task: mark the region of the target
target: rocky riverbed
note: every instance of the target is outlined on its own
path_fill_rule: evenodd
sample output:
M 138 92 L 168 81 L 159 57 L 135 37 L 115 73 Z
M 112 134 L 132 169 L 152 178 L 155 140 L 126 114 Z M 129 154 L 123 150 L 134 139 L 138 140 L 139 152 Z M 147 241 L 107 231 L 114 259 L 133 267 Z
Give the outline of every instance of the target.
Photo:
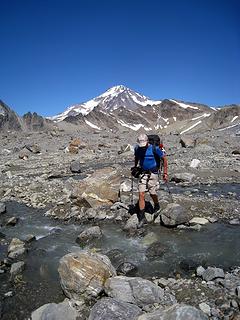
M 177 312 L 185 320 L 187 311 L 193 319 L 239 319 L 240 280 L 239 233 L 240 229 L 239 184 L 240 171 L 239 138 L 232 132 L 212 131 L 185 137 L 170 135 L 162 138 L 168 155 L 170 183 L 160 185 L 161 212 L 157 220 L 152 224 L 151 205 L 147 217 L 149 224 L 141 230 L 136 230 L 136 214 L 130 215 L 128 205 L 137 202 L 137 181 L 132 181 L 129 170 L 133 164 L 133 146 L 138 134 L 129 136 L 128 132 L 115 133 L 103 132 L 81 132 L 69 133 L 59 130 L 46 133 L 10 133 L 1 136 L 0 192 L 1 246 L 0 256 L 1 300 L 0 311 L 3 319 L 28 319 L 46 319 L 47 316 L 68 319 L 174 319 Z M 100 272 L 99 277 L 82 271 L 91 269 Z M 104 307 L 109 313 L 114 307 L 116 312 L 110 316 L 100 312 Z M 32 313 L 37 308 L 48 303 L 59 303 L 50 305 Z M 83 283 L 74 286 L 82 278 Z M 180 258 L 174 260 L 174 254 Z

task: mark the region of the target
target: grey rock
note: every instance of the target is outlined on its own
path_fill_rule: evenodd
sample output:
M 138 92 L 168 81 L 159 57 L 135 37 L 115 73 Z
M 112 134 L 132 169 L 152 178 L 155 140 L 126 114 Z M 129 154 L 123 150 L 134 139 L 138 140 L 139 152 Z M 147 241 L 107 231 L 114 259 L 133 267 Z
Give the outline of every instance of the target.
M 237 286 L 236 290 L 236 294 L 238 297 L 239 299 L 240 297 L 240 285 L 238 286 Z
M 168 251 L 168 247 L 160 242 L 161 241 L 159 241 L 152 244 L 147 248 L 146 253 L 147 258 L 151 260 L 161 257 Z
M 89 316 L 88 320 L 134 320 L 143 312 L 140 308 L 135 305 L 114 299 L 110 298 L 103 298 L 95 304 L 92 309 Z
M 118 300 L 138 305 L 139 307 L 143 307 L 147 305 L 151 305 L 155 303 L 166 302 L 172 301 L 171 298 L 164 295 L 164 290 L 148 280 L 143 279 L 139 277 L 133 277 L 117 276 L 108 279 L 105 284 L 105 290 L 108 296 Z
M 88 228 L 81 233 L 77 238 L 76 241 L 81 244 L 85 244 L 94 239 L 100 239 L 102 236 L 102 232 L 99 226 L 95 226 Z
M 25 145 L 25 148 L 31 152 L 35 154 L 41 153 L 41 149 L 39 145 L 35 144 L 27 144 L 29 145 Z
M 170 203 L 172 204 L 168 204 L 166 208 L 162 211 L 160 217 L 161 217 L 161 221 L 163 224 L 163 225 L 171 227 L 186 223 L 189 220 L 188 215 L 184 208 L 178 204 L 174 203 Z
M 70 304 L 67 299 L 62 302 L 58 304 L 54 303 L 45 304 L 31 313 L 31 320 L 77 320 L 79 315 L 77 311 Z
M 178 173 L 174 174 L 172 178 L 171 177 L 171 181 L 173 181 L 177 183 L 182 182 L 186 182 L 190 183 L 194 181 L 196 177 L 196 175 L 192 173 L 184 172 L 186 173 Z
M 121 275 L 132 276 L 136 273 L 138 269 L 137 266 L 130 262 L 124 262 L 120 264 L 117 268 L 117 270 L 116 270 L 118 275 Z
M 15 226 L 17 224 L 18 220 L 18 218 L 14 217 L 12 217 L 8 219 L 6 223 L 6 225 Z
M 186 305 L 182 305 L 176 304 L 164 310 L 158 310 L 151 313 L 142 315 L 137 318 L 137 320 L 208 320 L 208 317 L 200 310 L 192 306 Z
M 132 229 L 136 229 L 137 227 L 138 221 L 137 214 L 136 216 L 135 214 L 131 216 L 127 221 L 124 227 L 124 230 L 127 231 Z
M 203 302 L 204 303 L 200 303 L 199 306 L 200 310 L 204 311 L 203 312 L 209 316 L 211 315 L 211 308 L 210 307 L 207 303 Z
M 24 270 L 25 266 L 25 263 L 22 261 L 20 261 L 16 263 L 13 263 L 10 270 L 11 278 L 13 278 Z
M 197 276 L 202 277 L 202 276 L 205 271 L 205 269 L 201 266 L 199 266 L 196 271 Z
M 180 139 L 180 143 L 183 148 L 194 148 L 196 144 L 196 140 L 193 139 L 188 137 L 183 137 Z
M 230 219 L 229 224 L 234 225 L 240 225 L 240 220 L 237 218 L 231 220 Z
M 70 168 L 71 172 L 76 173 L 80 173 L 82 172 L 81 167 L 81 166 L 80 162 L 76 160 L 77 161 L 73 161 L 70 165 Z
M 203 272 L 202 276 L 203 280 L 208 281 L 215 280 L 213 279 L 219 278 L 223 278 L 225 277 L 223 269 L 219 268 L 209 267 Z
M 4 203 L 0 202 L 0 214 L 7 212 L 6 211 L 6 205 Z
M 11 258 L 15 258 L 24 253 L 25 253 L 26 250 L 24 246 L 24 242 L 16 238 L 13 238 L 8 248 L 8 257 Z
M 62 288 L 67 297 L 78 300 L 79 298 L 83 296 L 87 299 L 91 299 L 92 297 L 96 297 L 102 292 L 104 285 L 105 281 L 110 277 L 116 275 L 116 272 L 110 261 L 108 257 L 100 254 L 84 251 L 73 253 L 68 254 L 61 258 L 60 263 L 58 270 L 60 276 L 60 280 Z
M 113 249 L 109 251 L 106 254 L 111 261 L 114 266 L 118 266 L 124 262 L 125 258 L 123 251 L 119 249 Z

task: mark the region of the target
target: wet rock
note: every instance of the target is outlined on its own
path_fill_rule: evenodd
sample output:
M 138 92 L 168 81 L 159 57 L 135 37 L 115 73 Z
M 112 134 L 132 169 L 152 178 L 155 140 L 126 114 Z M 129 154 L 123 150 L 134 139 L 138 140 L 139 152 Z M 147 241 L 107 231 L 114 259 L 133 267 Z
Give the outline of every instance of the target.
M 14 217 L 12 217 L 8 219 L 6 223 L 6 225 L 13 226 L 15 226 L 17 224 L 18 220 L 18 218 Z
M 70 165 L 70 171 L 73 173 L 80 173 L 82 172 L 81 167 L 81 166 L 80 162 L 76 160 L 77 161 L 73 161 Z
M 149 246 L 158 241 L 158 239 L 157 235 L 153 232 L 150 232 L 146 234 L 141 241 L 141 243 L 145 246 Z
M 127 221 L 123 229 L 125 230 L 123 231 L 128 231 L 134 229 L 138 228 L 137 227 L 138 221 L 137 214 L 136 216 L 135 214 L 131 216 Z
M 175 305 L 170 307 L 164 310 L 159 310 L 139 316 L 137 320 L 186 320 L 208 320 L 208 317 L 200 310 L 192 306 L 183 304 L 181 305 L 177 304 Z
M 0 239 L 3 239 L 7 236 L 1 232 L 0 233 Z
M 211 281 L 217 278 L 223 278 L 225 277 L 223 269 L 219 268 L 209 267 L 203 272 L 202 276 L 203 280 L 207 281 Z
M 17 275 L 21 273 L 23 272 L 21 271 L 23 271 L 25 267 L 25 263 L 22 261 L 20 261 L 16 263 L 13 263 L 10 270 L 11 278 L 12 279 Z
M 206 315 L 211 316 L 211 309 L 209 305 L 207 303 L 203 302 L 204 303 L 200 303 L 199 306 L 200 310 L 202 310 Z
M 117 271 L 116 269 L 118 275 L 132 276 L 136 273 L 138 269 L 137 266 L 130 262 L 124 262 L 122 263 L 118 266 Z
M 76 242 L 81 244 L 85 244 L 94 239 L 100 239 L 102 236 L 102 232 L 99 226 L 95 226 L 88 228 L 85 230 L 77 237 Z
M 31 315 L 31 320 L 46 320 L 50 319 L 67 320 L 77 320 L 80 315 L 78 314 L 77 310 L 73 308 L 67 299 L 64 300 L 64 301 L 58 304 L 54 303 L 53 303 L 46 304 L 33 311 Z
M 24 246 L 24 242 L 16 238 L 13 238 L 8 248 L 8 257 L 11 258 L 15 258 L 24 253 L 25 253 L 26 250 Z
M 34 235 L 30 234 L 28 235 L 26 235 L 23 240 L 27 243 L 32 243 L 30 242 L 36 241 L 36 237 Z
M 174 174 L 172 178 L 171 177 L 171 181 L 178 183 L 182 182 L 186 182 L 191 183 L 195 180 L 196 176 L 196 175 L 192 173 L 188 173 L 184 172 L 186 173 L 178 173 Z
M 114 266 L 118 266 L 122 263 L 123 263 L 125 259 L 123 251 L 119 249 L 113 249 L 109 251 L 106 254 Z
M 7 212 L 6 211 L 6 205 L 4 203 L 0 202 L 0 214 Z
M 103 298 L 95 304 L 91 310 L 88 320 L 132 320 L 136 319 L 136 317 L 142 313 L 142 310 L 138 307 L 132 304 L 116 300 L 117 299 L 107 298 Z
M 121 301 L 131 303 L 136 305 L 142 307 L 156 303 L 165 302 L 172 298 L 175 299 L 169 296 L 169 297 L 165 296 L 164 290 L 151 282 L 151 281 L 143 279 L 138 277 L 133 277 L 117 276 L 108 279 L 105 284 L 105 290 L 108 296 Z
M 192 218 L 189 222 L 191 224 L 189 225 L 194 225 L 198 224 L 200 225 L 204 225 L 209 223 L 209 220 L 205 218 L 197 217 Z
M 150 245 L 149 247 L 146 251 L 146 257 L 150 260 L 156 259 L 163 256 L 168 250 L 168 247 L 167 247 L 159 241 Z
M 108 257 L 100 254 L 89 252 L 80 252 L 76 253 L 72 253 L 68 254 L 61 258 L 60 263 L 58 270 L 60 277 L 61 285 L 64 292 L 66 296 L 77 300 L 77 299 L 83 295 L 88 299 L 91 299 L 91 297 L 96 297 L 102 292 L 105 281 L 110 277 L 116 275 L 116 272 L 110 261 Z
M 168 204 L 166 208 L 162 211 L 160 217 L 161 217 L 161 221 L 164 226 L 171 227 L 186 223 L 189 220 L 188 215 L 184 208 L 178 204 L 174 203 L 170 203 L 172 204 Z
M 193 159 L 190 164 L 190 167 L 195 169 L 195 168 L 199 167 L 200 163 L 200 160 L 196 159 Z
M 180 269 L 186 272 L 192 271 L 196 269 L 197 265 L 198 264 L 194 261 L 190 259 L 185 259 L 183 260 L 179 263 L 179 265 Z

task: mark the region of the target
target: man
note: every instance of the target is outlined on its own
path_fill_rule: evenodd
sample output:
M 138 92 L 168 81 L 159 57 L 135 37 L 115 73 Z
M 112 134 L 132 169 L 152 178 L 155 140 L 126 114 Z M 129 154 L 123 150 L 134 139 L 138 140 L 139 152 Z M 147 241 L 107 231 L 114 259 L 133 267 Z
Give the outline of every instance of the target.
M 163 179 L 166 183 L 168 179 L 167 170 L 167 158 L 165 154 L 158 146 L 154 146 L 148 143 L 148 137 L 146 134 L 142 134 L 137 138 L 138 146 L 135 150 L 135 169 L 140 164 L 141 172 L 142 172 L 139 177 L 139 181 L 138 185 L 139 191 L 139 214 L 138 216 L 139 222 L 137 227 L 140 228 L 147 222 L 145 216 L 145 192 L 149 191 L 151 197 L 154 203 L 154 221 L 159 213 L 160 207 L 157 194 L 156 192 L 159 186 L 158 175 L 158 169 L 157 157 L 162 158 L 164 162 L 164 170 Z

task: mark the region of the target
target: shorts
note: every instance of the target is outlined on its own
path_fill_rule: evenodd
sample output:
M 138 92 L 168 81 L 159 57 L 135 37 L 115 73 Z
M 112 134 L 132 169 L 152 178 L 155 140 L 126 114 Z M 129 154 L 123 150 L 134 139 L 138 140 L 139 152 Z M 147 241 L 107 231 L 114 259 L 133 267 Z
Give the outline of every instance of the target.
M 140 175 L 139 181 L 138 184 L 139 192 L 144 192 L 149 191 L 150 194 L 154 195 L 158 194 L 156 192 L 159 188 L 159 183 L 158 174 L 152 173 L 150 174 L 144 174 Z

